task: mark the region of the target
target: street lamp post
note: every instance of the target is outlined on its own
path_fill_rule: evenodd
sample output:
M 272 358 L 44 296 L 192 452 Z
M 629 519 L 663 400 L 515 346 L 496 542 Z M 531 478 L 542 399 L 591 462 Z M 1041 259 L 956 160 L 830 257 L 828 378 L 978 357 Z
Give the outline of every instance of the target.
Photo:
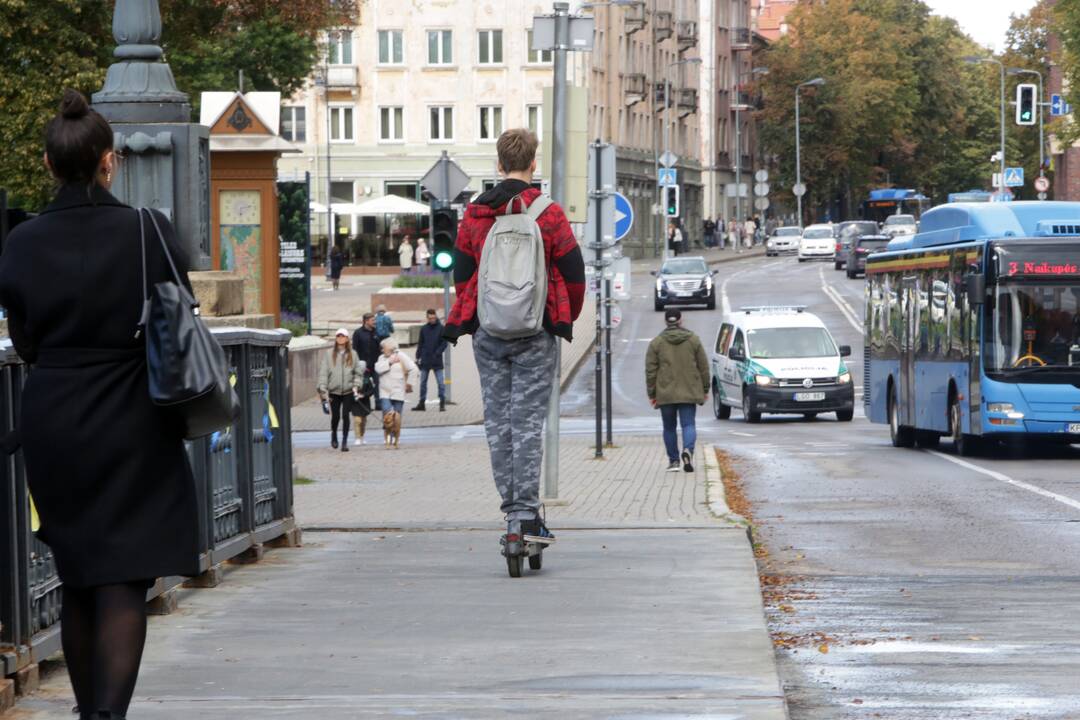
M 1006 113 L 1005 80 L 1006 69 L 1003 63 L 997 59 L 978 56 L 968 56 L 963 59 L 969 64 L 990 63 L 998 65 L 1000 70 L 1000 171 L 998 189 L 999 199 L 1004 199 L 1006 166 L 1005 151 L 1006 129 L 1005 119 Z
M 664 115 L 664 154 L 670 153 L 670 110 L 671 102 L 670 93 L 671 85 L 670 78 L 672 68 L 683 65 L 691 64 L 696 65 L 702 62 L 701 57 L 694 57 L 692 58 L 685 58 L 668 64 L 665 74 L 665 89 L 664 98 L 665 102 Z M 667 261 L 668 255 L 668 243 L 665 237 L 664 242 L 663 259 Z
M 1039 177 L 1045 177 L 1044 132 L 1044 114 L 1043 75 L 1040 71 L 1017 68 L 1009 68 L 1007 72 L 1011 76 L 1029 74 L 1038 76 L 1038 100 L 1037 104 L 1038 108 L 1039 138 Z
M 740 112 L 741 104 L 740 89 L 743 78 L 768 74 L 769 70 L 765 67 L 756 67 L 738 74 L 735 91 L 736 96 L 735 113 L 735 142 L 736 154 L 735 173 L 736 177 L 735 184 L 736 222 L 740 225 L 743 221 L 741 189 L 741 159 L 742 155 L 741 148 L 741 121 Z
M 798 227 L 803 228 L 802 196 L 804 188 L 802 187 L 801 172 L 801 149 L 800 126 L 800 92 L 803 87 L 816 86 L 820 86 L 825 84 L 824 78 L 818 77 L 797 85 L 795 94 L 796 136 L 796 183 L 795 192 L 797 199 Z

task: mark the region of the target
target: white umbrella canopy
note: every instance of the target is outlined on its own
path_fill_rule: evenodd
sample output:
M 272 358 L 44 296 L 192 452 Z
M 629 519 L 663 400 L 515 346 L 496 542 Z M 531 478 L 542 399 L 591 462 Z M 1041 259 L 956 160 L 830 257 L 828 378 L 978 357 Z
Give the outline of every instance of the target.
M 352 206 L 350 214 L 361 215 L 407 215 L 420 214 L 425 215 L 430 212 L 429 205 L 395 195 L 388 195 L 372 199 Z

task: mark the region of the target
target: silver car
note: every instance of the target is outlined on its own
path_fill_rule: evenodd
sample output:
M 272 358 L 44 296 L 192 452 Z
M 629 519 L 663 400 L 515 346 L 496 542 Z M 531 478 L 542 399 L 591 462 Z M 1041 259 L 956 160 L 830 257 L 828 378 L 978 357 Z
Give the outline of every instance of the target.
M 782 253 L 794 253 L 798 251 L 802 230 L 796 226 L 784 226 L 776 229 L 769 237 L 766 242 L 766 256 L 777 256 Z

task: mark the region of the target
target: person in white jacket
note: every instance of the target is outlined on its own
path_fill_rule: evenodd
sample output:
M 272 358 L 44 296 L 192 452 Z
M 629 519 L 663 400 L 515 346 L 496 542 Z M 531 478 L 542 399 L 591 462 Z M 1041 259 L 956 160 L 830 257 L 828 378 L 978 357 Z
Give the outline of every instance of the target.
M 413 391 L 413 385 L 418 381 L 419 369 L 413 359 L 399 349 L 397 342 L 390 337 L 381 342 L 382 355 L 375 364 L 375 371 L 379 379 L 379 402 L 381 411 L 385 414 L 393 410 L 399 413 L 403 412 L 406 395 Z

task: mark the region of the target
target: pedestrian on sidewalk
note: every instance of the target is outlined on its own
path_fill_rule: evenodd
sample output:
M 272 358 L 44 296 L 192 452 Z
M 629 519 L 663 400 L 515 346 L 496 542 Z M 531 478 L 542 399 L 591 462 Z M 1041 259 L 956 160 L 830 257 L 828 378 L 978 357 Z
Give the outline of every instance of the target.
M 352 338 L 352 347 L 365 366 L 365 378 L 357 404 L 362 405 L 369 411 L 373 409 L 372 402 L 378 403 L 378 383 L 374 368 L 381 354 L 380 341 L 377 337 L 375 330 L 375 315 L 371 313 L 365 313 L 362 318 L 362 325 L 354 331 Z M 358 414 L 353 417 L 356 427 L 356 445 L 363 445 L 366 427 L 367 413 L 363 413 L 363 407 Z
M 474 354 L 481 383 L 485 422 L 495 483 L 502 499 L 501 508 L 507 519 L 507 537 L 528 537 L 544 543 L 554 539 L 540 516 L 539 487 L 543 449 L 543 431 L 551 389 L 557 381 L 556 346 L 558 339 L 572 340 L 573 323 L 582 311 L 585 287 L 585 269 L 579 246 L 563 210 L 533 187 L 538 141 L 535 134 L 525 128 L 505 131 L 496 143 L 499 173 L 505 178 L 467 207 L 457 235 L 454 270 L 457 299 L 446 324 L 445 337 L 454 344 L 462 334 L 473 334 Z M 483 254 L 497 219 L 502 224 L 513 222 L 528 226 L 530 233 L 538 231 L 543 247 L 542 271 L 546 276 L 546 293 L 542 312 L 532 305 L 537 296 L 515 297 L 515 304 L 505 309 L 512 321 L 491 307 L 492 298 L 478 292 Z M 537 227 L 506 217 L 524 212 Z M 497 322 L 503 320 L 518 332 L 504 332 Z M 491 270 L 491 253 L 506 249 L 493 245 L 486 269 Z M 540 321 L 534 325 L 522 329 L 521 321 Z M 530 249 L 536 236 L 528 235 Z
M 729 239 L 733 250 L 737 252 L 741 252 L 741 236 L 742 226 L 738 221 L 733 219 L 728 222 L 729 232 Z
M 425 273 L 429 268 L 429 263 L 431 255 L 425 238 L 422 237 L 418 239 L 415 255 L 417 269 Z
M 725 222 L 722 216 L 717 219 L 716 227 L 717 247 L 722 250 L 724 249 L 726 242 L 726 231 Z
M 419 402 L 412 410 L 422 412 L 426 410 L 427 391 L 429 374 L 434 372 L 439 400 L 439 412 L 445 411 L 444 358 L 447 342 L 443 336 L 444 328 L 438 317 L 436 310 L 428 309 L 426 313 L 427 323 L 421 328 L 419 343 L 417 349 L 417 359 L 420 375 L 420 395 Z
M 374 324 L 375 335 L 380 344 L 385 339 L 393 335 L 394 331 L 394 327 L 392 318 L 388 313 L 385 304 L 379 304 L 376 308 Z
M 663 425 L 663 437 L 669 461 L 668 472 L 677 472 L 680 468 L 680 456 L 684 472 L 693 472 L 693 461 L 696 439 L 696 407 L 704 404 L 709 392 L 710 378 L 709 364 L 702 343 L 695 333 L 683 328 L 681 311 L 669 308 L 665 314 L 666 329 L 649 344 L 646 357 L 646 379 L 647 391 L 652 407 L 660 409 Z M 681 457 L 678 449 L 677 424 L 682 426 L 683 446 Z
M 340 280 L 345 263 L 345 257 L 340 247 L 335 243 L 331 250 L 329 258 L 330 276 L 333 291 L 339 290 Z
M 382 353 L 375 365 L 375 371 L 379 379 L 379 397 L 380 409 L 384 415 L 392 411 L 402 414 L 406 396 L 412 392 L 419 372 L 417 365 L 405 352 L 400 350 L 397 342 L 390 337 L 381 342 Z
M 713 248 L 715 245 L 715 241 L 716 223 L 711 218 L 706 217 L 703 224 L 703 230 L 704 244 L 706 248 Z
M 347 330 L 343 328 L 336 332 L 334 346 L 322 360 L 319 372 L 318 392 L 324 402 L 328 402 L 331 415 L 331 447 L 335 449 L 339 447 L 337 430 L 340 420 L 342 427 L 342 439 L 340 447 L 343 452 L 349 451 L 348 438 L 350 423 L 349 417 L 354 402 L 360 394 L 366 366 L 351 347 Z
M 757 226 L 753 218 L 749 217 L 745 220 L 744 227 L 744 241 L 747 248 L 753 247 L 755 243 Z
M 53 200 L 39 216 L 21 224 L 6 238 L 0 263 L 0 302 L 7 311 L 11 339 L 20 358 L 34 366 L 22 390 L 19 433 L 27 481 L 41 520 L 36 537 L 50 546 L 62 584 L 61 641 L 80 719 L 124 719 L 136 684 L 146 637 L 146 593 L 157 577 L 198 575 L 199 540 L 196 486 L 185 451 L 183 429 L 172 409 L 156 406 L 149 395 L 145 334 L 137 333 L 144 264 L 149 285 L 175 281 L 168 257 L 149 226 L 142 256 L 139 214 L 110 193 L 117 162 L 112 127 L 77 91 L 65 89 L 59 113 L 46 124 L 44 162 L 59 187 Z M 151 210 L 182 283 L 190 293 L 187 258 L 170 220 L 158 210 Z
M 402 241 L 398 249 L 400 267 L 403 274 L 410 274 L 413 268 L 414 250 L 409 235 L 406 235 Z
M 675 220 L 669 220 L 669 237 L 673 255 L 677 257 L 681 253 L 685 252 L 684 243 L 684 237 L 682 231 Z

